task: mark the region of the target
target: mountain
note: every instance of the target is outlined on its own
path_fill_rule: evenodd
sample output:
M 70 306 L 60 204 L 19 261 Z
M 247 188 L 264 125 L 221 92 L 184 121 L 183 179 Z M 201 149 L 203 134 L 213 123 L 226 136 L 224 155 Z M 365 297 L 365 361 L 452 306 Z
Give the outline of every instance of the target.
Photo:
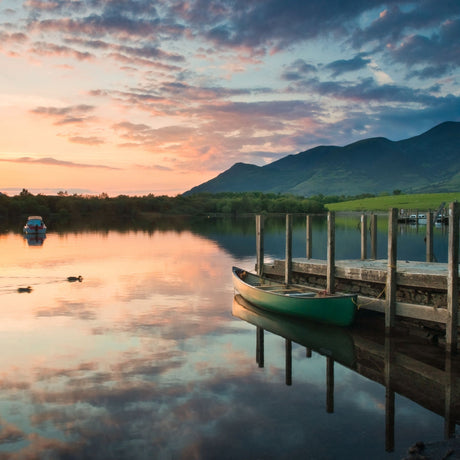
M 214 193 L 227 191 L 236 192 L 253 191 L 281 193 L 309 196 L 318 194 L 329 195 L 357 195 L 363 193 L 391 192 L 398 189 L 408 193 L 425 193 L 458 191 L 460 187 L 460 122 L 445 122 L 418 136 L 399 141 L 391 141 L 383 137 L 365 139 L 343 147 L 333 146 L 319 146 L 297 154 L 288 156 L 261 167 L 252 164 L 238 163 L 209 181 L 193 188 L 185 194 L 207 192 Z

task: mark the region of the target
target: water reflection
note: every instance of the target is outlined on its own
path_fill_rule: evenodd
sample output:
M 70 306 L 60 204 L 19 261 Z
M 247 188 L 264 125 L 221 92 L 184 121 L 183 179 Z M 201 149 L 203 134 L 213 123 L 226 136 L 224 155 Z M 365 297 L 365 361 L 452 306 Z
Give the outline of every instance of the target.
M 28 246 L 42 246 L 46 238 L 46 234 L 40 234 L 36 233 L 38 234 L 24 234 L 24 237 L 27 242 Z
M 460 424 L 460 358 L 445 354 L 435 347 L 427 346 L 426 342 L 407 338 L 407 335 L 390 338 L 375 330 L 369 335 L 369 314 L 366 319 L 367 324 L 362 320 L 351 329 L 337 328 L 309 322 L 295 320 L 263 311 L 245 301 L 240 295 L 235 295 L 232 307 L 232 314 L 256 327 L 256 361 L 259 367 L 264 367 L 264 330 L 283 338 L 285 342 L 285 385 L 292 385 L 292 342 L 306 347 L 306 357 L 311 358 L 313 351 L 325 357 L 326 363 L 325 389 L 326 393 L 326 413 L 334 413 L 334 364 L 338 363 L 384 386 L 385 390 L 385 450 L 393 453 L 395 446 L 395 393 L 400 394 L 444 418 L 444 436 L 449 438 L 455 435 L 455 427 Z
M 0 236 L 0 458 L 182 459 L 249 458 L 280 459 L 305 458 L 305 451 L 317 458 L 381 458 L 385 454 L 382 422 L 385 406 L 381 380 L 383 344 L 367 337 L 369 348 L 359 344 L 356 333 L 337 334 L 335 343 L 303 342 L 304 332 L 291 333 L 290 342 L 279 343 L 279 337 L 267 333 L 256 351 L 258 364 L 254 365 L 254 326 L 231 315 L 234 296 L 230 267 L 254 268 L 254 219 L 236 229 L 209 219 L 204 223 L 189 223 L 178 228 L 150 230 L 49 233 L 41 249 L 30 247 L 20 234 L 7 233 Z M 399 384 L 398 353 L 392 374 L 397 426 L 395 446 L 405 447 L 427 436 L 443 436 L 436 427 L 444 420 L 444 401 L 458 424 L 458 381 L 452 370 L 452 394 L 441 385 L 414 379 L 421 392 L 432 385 L 447 397 L 433 402 L 435 411 L 425 411 L 399 395 L 406 394 L 397 385 L 412 386 L 403 375 Z M 31 286 L 31 293 L 17 293 L 20 286 Z M 68 282 L 68 276 L 83 276 L 82 282 Z M 311 340 L 318 331 L 312 330 L 307 338 Z M 365 354 L 372 346 L 378 351 Z

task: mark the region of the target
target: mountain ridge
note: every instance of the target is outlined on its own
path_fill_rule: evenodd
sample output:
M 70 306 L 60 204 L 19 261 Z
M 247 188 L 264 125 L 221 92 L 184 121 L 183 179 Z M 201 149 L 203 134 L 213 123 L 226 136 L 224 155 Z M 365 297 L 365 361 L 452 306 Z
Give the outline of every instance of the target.
M 374 193 L 391 192 L 397 189 L 407 193 L 426 192 L 447 192 L 460 190 L 460 122 L 446 121 L 417 136 L 397 141 L 392 141 L 384 137 L 365 138 L 344 146 L 318 146 L 296 154 L 289 155 L 263 166 L 239 162 L 210 180 L 195 187 L 184 194 L 190 194 L 204 192 L 216 193 L 221 192 L 248 192 L 252 191 L 284 193 L 306 196 L 321 194 L 328 195 L 356 195 L 364 193 Z

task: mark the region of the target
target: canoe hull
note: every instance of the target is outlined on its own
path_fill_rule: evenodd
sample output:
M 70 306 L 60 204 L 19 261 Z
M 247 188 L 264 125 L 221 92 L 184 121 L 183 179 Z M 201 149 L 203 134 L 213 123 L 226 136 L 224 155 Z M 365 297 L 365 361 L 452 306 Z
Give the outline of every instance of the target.
M 348 326 L 353 323 L 356 312 L 357 300 L 357 296 L 348 294 L 329 296 L 329 295 L 309 297 L 295 296 L 283 293 L 273 292 L 270 288 L 283 287 L 283 284 L 246 272 L 245 271 L 233 266 L 233 282 L 235 288 L 244 299 L 257 306 L 266 310 L 279 314 L 293 316 L 308 320 L 312 320 L 327 324 L 331 324 L 341 326 Z M 242 279 L 242 272 L 244 272 L 244 279 Z

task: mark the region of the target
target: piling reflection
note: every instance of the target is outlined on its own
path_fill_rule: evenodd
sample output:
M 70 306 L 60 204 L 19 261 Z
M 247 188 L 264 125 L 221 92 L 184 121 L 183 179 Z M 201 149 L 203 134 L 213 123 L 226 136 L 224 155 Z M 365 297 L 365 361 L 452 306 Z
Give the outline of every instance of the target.
M 447 354 L 441 349 L 433 345 L 424 346 L 424 341 L 416 338 L 408 339 L 407 333 L 388 337 L 382 333 L 370 332 L 361 323 L 349 329 L 331 327 L 280 316 L 263 311 L 245 301 L 241 296 L 236 295 L 233 301 L 232 314 L 256 327 L 257 351 L 256 362 L 263 367 L 264 345 L 264 330 L 279 336 L 285 340 L 286 360 L 286 385 L 292 385 L 292 342 L 306 347 L 306 357 L 311 357 L 312 351 L 324 356 L 326 360 L 326 412 L 330 413 L 334 412 L 334 366 L 336 362 L 385 387 L 385 451 L 390 452 L 394 451 L 396 418 L 395 413 L 395 395 L 404 396 L 422 407 L 443 417 L 445 422 L 444 434 L 446 439 L 455 435 L 456 426 L 460 424 L 460 357 Z

